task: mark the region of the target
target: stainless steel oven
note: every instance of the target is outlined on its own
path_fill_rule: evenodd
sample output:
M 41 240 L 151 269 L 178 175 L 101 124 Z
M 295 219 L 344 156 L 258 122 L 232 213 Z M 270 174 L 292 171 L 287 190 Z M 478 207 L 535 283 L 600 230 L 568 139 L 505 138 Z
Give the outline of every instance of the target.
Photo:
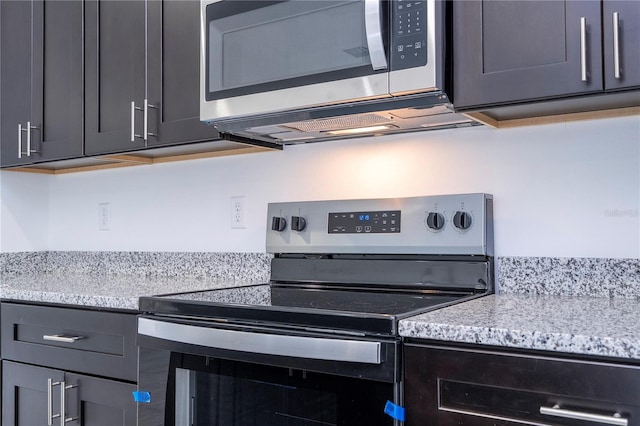
M 138 425 L 288 425 L 399 425 L 403 420 L 402 340 L 397 333 L 397 321 L 419 313 L 483 296 L 493 291 L 492 197 L 486 194 L 460 195 L 368 200 L 348 200 L 269 204 L 266 249 L 273 254 L 270 283 L 243 287 L 142 298 L 140 304 L 144 313 L 138 320 L 139 370 Z
M 201 120 L 210 122 L 313 106 L 326 105 L 442 90 L 444 23 L 444 2 L 433 0 L 292 0 L 278 1 L 256 0 L 202 0 L 201 109 Z

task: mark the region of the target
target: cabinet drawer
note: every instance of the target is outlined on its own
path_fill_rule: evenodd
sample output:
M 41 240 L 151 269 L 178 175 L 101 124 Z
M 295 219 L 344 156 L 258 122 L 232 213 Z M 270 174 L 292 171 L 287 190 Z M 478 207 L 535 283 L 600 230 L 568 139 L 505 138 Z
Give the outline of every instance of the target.
M 427 421 L 441 425 L 514 425 L 518 424 L 541 425 L 640 425 L 640 366 L 622 365 L 602 362 L 571 360 L 542 356 L 512 354 L 499 352 L 416 345 L 405 346 L 405 403 L 407 410 L 407 425 L 422 425 Z
M 136 315 L 129 314 L 54 307 L 37 306 L 9 303 L 3 303 L 1 311 L 1 336 L 2 358 L 27 363 L 133 381 L 136 381 L 137 353 L 135 340 L 136 322 Z

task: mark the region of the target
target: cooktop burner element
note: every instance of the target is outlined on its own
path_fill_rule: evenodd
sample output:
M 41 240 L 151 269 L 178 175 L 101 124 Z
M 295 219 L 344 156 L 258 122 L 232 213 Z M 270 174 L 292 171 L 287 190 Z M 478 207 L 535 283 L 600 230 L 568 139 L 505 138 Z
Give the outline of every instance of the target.
M 271 283 L 261 285 L 148 298 L 141 298 L 140 305 L 142 310 L 150 313 L 208 321 L 218 324 L 267 327 L 284 330 L 309 330 L 333 333 L 397 336 L 397 320 L 493 292 L 493 260 L 492 197 L 486 194 L 464 194 L 394 199 L 355 200 L 273 203 L 268 208 L 266 248 L 274 256 L 271 266 Z

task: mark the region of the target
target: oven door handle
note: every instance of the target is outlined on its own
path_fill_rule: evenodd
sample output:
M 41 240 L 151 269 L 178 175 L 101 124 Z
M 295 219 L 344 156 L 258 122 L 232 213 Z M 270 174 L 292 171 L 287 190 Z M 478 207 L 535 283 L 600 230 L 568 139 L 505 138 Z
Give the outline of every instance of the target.
M 162 321 L 146 318 L 138 318 L 138 334 L 174 342 L 197 345 L 212 348 L 238 351 L 278 356 L 285 356 L 323 360 L 365 363 L 370 364 L 381 364 L 381 342 L 302 336 L 293 336 L 203 327 L 199 326 Z

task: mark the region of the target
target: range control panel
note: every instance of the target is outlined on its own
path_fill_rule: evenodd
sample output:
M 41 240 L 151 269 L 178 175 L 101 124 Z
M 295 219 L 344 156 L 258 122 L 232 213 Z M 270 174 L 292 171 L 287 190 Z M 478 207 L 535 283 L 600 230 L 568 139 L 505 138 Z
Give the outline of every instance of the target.
M 401 210 L 395 210 L 393 211 L 370 211 L 329 213 L 328 218 L 328 233 L 346 234 L 351 233 L 400 233 Z
M 493 197 L 487 193 L 447 195 L 386 199 L 341 200 L 270 203 L 268 209 L 266 248 L 269 253 L 325 253 L 396 254 L 448 254 L 493 255 Z

